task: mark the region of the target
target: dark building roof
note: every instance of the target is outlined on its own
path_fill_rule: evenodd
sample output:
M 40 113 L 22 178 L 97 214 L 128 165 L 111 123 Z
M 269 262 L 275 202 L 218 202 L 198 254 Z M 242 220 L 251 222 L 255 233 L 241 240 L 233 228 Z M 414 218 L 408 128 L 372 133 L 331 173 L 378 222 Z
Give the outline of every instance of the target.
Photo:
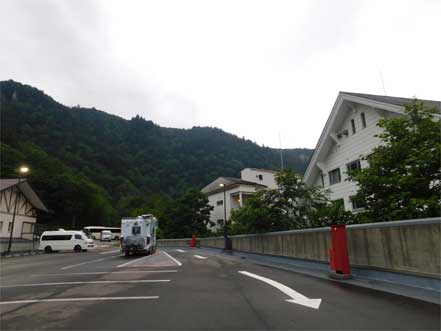
M 414 100 L 413 98 L 391 97 L 392 96 L 376 95 L 359 93 L 349 92 L 339 92 L 341 93 L 358 97 L 372 100 L 391 104 L 401 106 L 405 104 L 411 104 Z M 441 101 L 420 99 L 416 99 L 424 103 L 426 107 L 432 108 L 435 107 L 441 113 Z

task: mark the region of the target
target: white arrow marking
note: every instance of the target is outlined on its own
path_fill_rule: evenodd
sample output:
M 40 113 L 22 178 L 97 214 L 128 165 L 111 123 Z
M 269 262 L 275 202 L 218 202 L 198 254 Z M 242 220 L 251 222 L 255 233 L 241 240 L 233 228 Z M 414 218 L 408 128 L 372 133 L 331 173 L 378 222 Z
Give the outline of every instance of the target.
M 186 251 L 179 249 L 175 249 L 179 252 L 185 253 L 184 252 Z
M 208 258 L 203 256 L 197 255 L 192 255 L 195 257 L 199 259 L 206 259 Z
M 245 271 L 239 271 L 241 274 L 257 279 L 266 283 L 276 288 L 291 298 L 285 300 L 285 301 L 305 306 L 316 309 L 318 309 L 321 303 L 321 299 L 310 299 L 306 297 L 292 289 L 280 283 L 275 281 L 255 274 Z

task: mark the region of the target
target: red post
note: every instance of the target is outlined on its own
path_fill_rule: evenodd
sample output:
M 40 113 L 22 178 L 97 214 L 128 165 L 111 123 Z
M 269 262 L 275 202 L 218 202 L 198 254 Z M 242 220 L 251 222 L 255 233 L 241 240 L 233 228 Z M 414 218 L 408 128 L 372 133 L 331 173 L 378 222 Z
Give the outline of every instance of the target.
M 350 277 L 351 273 L 349 261 L 349 256 L 347 239 L 346 226 L 344 225 L 332 225 L 331 228 L 332 243 L 333 247 L 329 250 L 330 258 L 330 263 L 331 269 L 335 271 L 336 274 L 345 277 Z
M 194 248 L 195 246 L 196 248 L 196 237 L 194 233 L 192 236 L 192 238 L 190 242 L 190 247 Z

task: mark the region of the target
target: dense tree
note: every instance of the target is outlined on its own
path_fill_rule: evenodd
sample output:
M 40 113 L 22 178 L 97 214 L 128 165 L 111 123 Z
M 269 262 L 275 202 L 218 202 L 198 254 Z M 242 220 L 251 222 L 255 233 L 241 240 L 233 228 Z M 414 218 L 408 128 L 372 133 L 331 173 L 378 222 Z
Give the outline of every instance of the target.
M 189 237 L 193 234 L 203 235 L 209 232 L 207 226 L 210 222 L 210 211 L 214 208 L 208 204 L 208 198 L 198 190 L 194 189 L 190 189 L 181 197 L 176 200 L 174 206 L 170 209 L 169 218 L 164 230 L 164 236 L 174 238 L 185 238 Z
M 441 128 L 438 114 L 434 115 L 437 110 L 424 108 L 423 104 L 416 100 L 411 104 L 405 106 L 405 116 L 380 120 L 378 125 L 385 130 L 378 136 L 382 139 L 383 144 L 374 149 L 373 153 L 367 157 L 370 167 L 350 172 L 351 180 L 357 181 L 360 188 L 356 198 L 366 202 L 366 217 L 374 221 L 384 221 L 435 216 L 439 216 L 441 211 L 440 195 L 441 191 Z
M 238 233 L 253 233 L 305 228 L 318 225 L 315 222 L 318 211 L 327 206 L 329 202 L 326 191 L 316 187 L 307 186 L 302 180 L 301 176 L 290 170 L 277 173 L 276 178 L 278 189 L 266 190 L 260 191 L 246 200 L 243 208 L 233 211 L 231 219 L 233 226 L 233 230 Z

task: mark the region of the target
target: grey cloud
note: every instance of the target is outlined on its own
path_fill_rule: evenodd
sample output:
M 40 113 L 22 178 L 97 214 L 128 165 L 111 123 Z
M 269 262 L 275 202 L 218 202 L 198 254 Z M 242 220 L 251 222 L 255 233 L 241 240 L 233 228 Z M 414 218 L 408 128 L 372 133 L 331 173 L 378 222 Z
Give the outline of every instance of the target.
M 126 65 L 117 60 L 112 51 L 111 36 L 108 35 L 107 23 L 100 8 L 90 1 L 7 1 L 2 4 L 3 9 L 0 18 L 3 31 L 8 31 L 7 35 L 2 37 L 2 46 L 7 48 L 7 52 L 0 52 L 1 79 L 15 79 L 45 90 L 60 102 L 70 105 L 79 104 L 86 107 L 93 107 L 128 118 L 139 114 L 160 124 L 182 126 L 177 120 L 183 112 L 185 115 L 185 123 L 196 122 L 196 113 L 187 101 L 183 103 L 182 109 L 179 108 L 179 102 L 172 102 L 173 96 L 169 96 L 164 99 L 157 95 L 161 93 L 155 86 L 148 86 L 140 76 Z

